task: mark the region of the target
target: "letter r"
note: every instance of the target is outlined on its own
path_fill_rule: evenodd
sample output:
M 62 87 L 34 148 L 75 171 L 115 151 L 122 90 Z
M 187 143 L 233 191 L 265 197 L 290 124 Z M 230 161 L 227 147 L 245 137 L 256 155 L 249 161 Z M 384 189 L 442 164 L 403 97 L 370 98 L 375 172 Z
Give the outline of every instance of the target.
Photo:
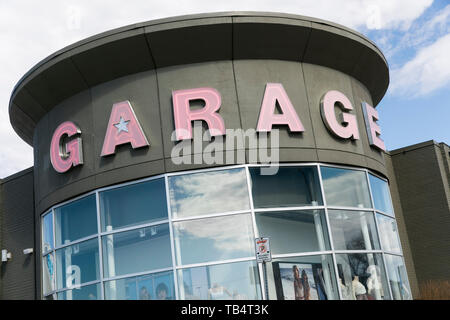
M 191 121 L 200 120 L 205 120 L 208 126 L 211 136 L 225 135 L 225 126 L 223 118 L 217 113 L 221 105 L 221 98 L 220 94 L 216 89 L 204 87 L 205 88 L 199 88 L 173 91 L 172 95 L 174 118 L 176 134 L 176 140 L 192 139 L 192 130 Z M 202 100 L 206 103 L 203 108 L 196 110 L 190 110 L 190 100 Z

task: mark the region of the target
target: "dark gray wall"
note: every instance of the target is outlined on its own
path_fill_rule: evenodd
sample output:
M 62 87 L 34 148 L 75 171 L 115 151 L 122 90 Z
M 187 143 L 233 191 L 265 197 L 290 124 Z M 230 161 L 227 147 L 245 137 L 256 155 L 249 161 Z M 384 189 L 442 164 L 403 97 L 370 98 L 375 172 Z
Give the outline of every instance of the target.
M 269 60 L 240 60 L 235 61 L 219 61 L 168 67 L 139 73 L 127 76 L 95 86 L 63 101 L 46 114 L 37 125 L 34 137 L 36 198 L 37 214 L 41 214 L 52 205 L 93 189 L 125 181 L 167 172 L 212 166 L 207 164 L 195 165 L 174 165 L 171 158 L 171 150 L 175 144 L 171 139 L 174 126 L 171 95 L 172 91 L 206 86 L 216 88 L 221 94 L 223 103 L 218 113 L 223 117 L 227 129 L 255 129 L 257 123 L 266 83 L 271 82 L 282 83 L 306 129 L 304 133 L 289 133 L 287 126 L 280 126 L 280 162 L 316 161 L 352 165 L 369 168 L 386 175 L 383 153 L 369 147 L 361 106 L 362 100 L 372 104 L 369 92 L 359 81 L 342 72 L 321 66 L 291 61 Z M 115 154 L 101 159 L 100 155 L 112 105 L 123 100 L 130 101 L 150 143 L 150 147 L 133 150 L 129 144 L 118 147 Z M 352 101 L 358 121 L 360 140 L 352 141 L 335 138 L 326 128 L 320 116 L 319 104 L 322 95 L 333 88 L 342 92 Z M 84 164 L 60 175 L 52 168 L 49 157 L 51 137 L 57 126 L 64 121 L 74 121 L 82 129 Z M 226 151 L 236 154 L 235 149 Z
M 7 262 L 1 263 L 0 270 L 0 299 L 18 299 L 22 300 L 31 299 L 35 299 L 35 255 L 39 254 L 35 246 L 35 236 L 33 184 L 33 169 L 30 168 L 7 178 L 0 182 L 1 193 L 0 210 L 1 224 L 0 241 L 1 249 L 6 249 L 12 253 L 12 259 Z M 33 248 L 35 253 L 28 255 L 24 255 L 22 250 L 27 248 Z
M 444 144 L 437 145 L 433 140 L 412 146 L 392 151 L 391 156 L 400 197 L 405 222 L 419 285 L 428 280 L 450 280 L 450 215 L 449 178 L 449 147 Z

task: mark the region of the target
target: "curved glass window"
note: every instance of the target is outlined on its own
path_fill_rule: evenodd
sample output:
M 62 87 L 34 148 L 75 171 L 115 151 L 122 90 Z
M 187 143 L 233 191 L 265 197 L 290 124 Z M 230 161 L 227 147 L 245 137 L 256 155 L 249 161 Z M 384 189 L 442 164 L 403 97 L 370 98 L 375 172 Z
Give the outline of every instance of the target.
M 374 205 L 374 208 L 388 214 L 393 214 L 392 204 L 389 189 L 388 183 L 385 181 L 369 173 L 369 178 Z
M 77 288 L 70 290 L 63 291 L 57 294 L 58 300 L 100 300 L 101 298 L 101 289 L 100 284 L 91 284 L 93 285 L 82 286 L 84 287 Z
M 175 295 L 175 291 L 172 271 L 168 272 L 164 272 L 151 274 L 143 276 L 128 278 L 117 280 L 105 282 L 105 298 L 108 300 L 174 300 Z
M 166 219 L 168 218 L 167 209 L 167 205 L 164 179 L 156 179 L 148 181 L 105 191 L 99 192 L 101 218 L 103 231 L 110 231 L 119 228 L 129 227 Z
M 412 299 L 411 291 L 409 286 L 406 269 L 402 257 L 393 255 L 385 254 L 385 258 L 388 277 L 391 287 L 393 299 L 398 300 L 408 300 Z
M 95 234 L 99 231 L 97 229 L 96 198 L 95 193 L 91 195 L 55 209 L 55 231 L 56 244 L 57 246 L 66 244 Z
M 173 218 L 178 218 L 195 216 L 223 212 L 246 210 L 250 209 L 248 192 L 245 169 L 240 168 L 236 169 L 224 170 L 173 176 L 169 177 L 169 187 L 171 210 Z
M 324 210 L 305 210 L 303 211 L 260 212 L 255 214 L 256 222 L 260 237 L 269 237 L 271 242 L 271 247 L 272 254 L 282 254 L 321 251 L 325 251 L 330 249 L 325 217 Z
M 341 210 L 329 210 L 329 218 L 334 245 L 335 250 L 375 250 L 380 249 L 373 212 Z
M 368 184 L 367 183 L 366 173 L 363 171 L 329 167 L 325 166 L 321 166 L 321 172 L 326 201 L 328 206 L 354 207 L 363 208 L 372 208 L 371 204 Z
M 398 236 L 398 232 L 397 225 L 395 219 L 390 218 L 386 216 L 380 215 L 382 214 L 377 214 L 378 227 L 379 231 L 379 235 L 381 243 L 383 250 L 396 253 L 401 253 L 401 248 L 400 241 Z
M 294 257 L 274 259 L 272 262 L 267 264 L 269 277 L 268 276 L 269 298 L 272 300 L 334 300 L 338 299 L 338 291 L 335 279 L 335 272 L 331 255 L 316 255 L 314 256 Z
M 179 295 L 181 299 L 186 300 L 254 300 L 261 299 L 261 294 L 257 266 L 255 261 L 241 262 L 217 265 L 197 267 L 188 269 L 178 270 Z
M 41 231 L 42 291 L 44 299 L 100 299 L 129 300 L 214 299 L 280 299 L 313 300 L 350 299 L 391 299 L 410 299 L 411 295 L 387 183 L 366 170 L 308 163 L 304 165 L 282 164 L 275 175 L 261 175 L 261 166 L 243 165 L 173 173 L 101 189 L 46 210 L 41 219 Z M 272 261 L 267 263 L 267 275 L 260 273 L 255 254 L 255 236 L 269 238 Z M 268 293 L 261 290 L 260 281 L 268 281 Z
M 53 249 L 54 248 L 53 241 L 54 237 L 53 236 L 53 213 L 49 213 L 44 216 L 42 223 L 42 252 L 44 253 L 49 251 Z
M 72 245 L 56 250 L 57 289 L 75 287 L 81 284 L 94 281 L 99 280 L 100 276 L 99 270 L 100 266 L 98 244 L 98 239 L 94 237 L 94 239 Z
M 254 237 L 251 216 L 250 214 L 235 215 L 178 222 L 174 222 L 174 238 L 177 263 L 183 265 L 220 260 L 224 260 L 242 258 L 254 256 Z
M 339 277 L 338 282 L 340 286 L 342 300 L 383 300 L 390 299 L 389 288 L 388 287 L 381 254 L 369 253 L 356 253 L 352 254 L 336 254 L 336 260 Z
M 139 229 L 102 236 L 104 277 L 110 277 L 147 271 L 167 268 L 172 266 L 171 250 L 169 228 L 169 224 L 163 224 Z
M 51 253 L 43 257 L 42 262 L 42 267 L 43 265 L 42 272 L 42 282 L 44 295 L 49 293 L 55 290 L 55 272 L 54 255 L 55 254 Z
M 255 208 L 282 207 L 315 206 L 323 204 L 322 199 L 319 180 L 316 166 L 311 167 L 280 167 L 275 175 L 261 175 L 259 167 L 249 169 L 252 181 L 252 195 Z

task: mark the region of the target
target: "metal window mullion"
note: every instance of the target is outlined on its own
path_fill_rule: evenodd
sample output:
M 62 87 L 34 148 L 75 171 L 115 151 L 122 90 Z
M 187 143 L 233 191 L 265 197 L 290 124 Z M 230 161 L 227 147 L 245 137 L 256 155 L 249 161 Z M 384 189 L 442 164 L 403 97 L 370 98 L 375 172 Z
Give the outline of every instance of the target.
M 219 217 L 235 215 L 241 214 L 245 214 L 250 212 L 250 208 L 245 210 L 231 211 L 222 213 L 218 213 L 203 215 L 193 216 L 191 217 L 177 218 L 170 220 L 173 222 L 182 222 L 194 220 L 199 220 L 203 219 Z
M 254 238 L 260 237 L 259 231 L 257 227 L 255 213 L 254 204 L 251 186 L 252 184 L 251 178 L 248 165 L 246 165 L 245 168 L 247 188 L 249 199 L 250 205 L 251 215 L 253 226 Z M 268 292 L 268 287 L 267 289 L 265 288 L 266 282 L 264 276 L 264 272 L 263 267 L 261 263 L 256 263 L 258 268 L 258 274 L 260 282 L 260 284 L 261 296 L 263 300 L 267 300 L 270 298 L 266 296 L 266 292 Z M 266 265 L 266 269 L 267 271 L 267 267 Z M 266 275 L 267 277 L 267 273 L 266 271 Z
M 164 175 L 170 178 L 174 176 L 188 175 L 192 174 L 205 173 L 217 171 L 221 171 L 230 170 L 241 168 L 245 168 L 245 165 L 241 164 L 240 165 L 222 166 L 203 169 L 198 169 L 183 171 L 167 173 Z
M 175 253 L 175 248 L 173 227 L 171 207 L 170 198 L 169 182 L 168 181 L 169 178 L 167 174 L 166 174 L 164 178 L 165 180 L 166 202 L 168 218 L 169 223 L 170 241 L 171 249 L 172 267 L 174 283 L 175 299 L 179 301 L 178 275 L 176 266 Z
M 332 259 L 335 271 L 335 283 L 337 287 L 339 300 L 342 300 L 342 294 L 339 282 L 339 277 L 337 265 L 336 254 L 334 250 L 334 245 L 333 236 L 331 231 L 331 227 L 329 219 L 328 209 L 326 200 L 326 196 L 324 190 L 322 177 L 321 172 L 321 167 L 318 163 L 316 166 L 318 173 L 320 187 L 322 196 L 323 204 L 325 208 L 325 215 L 330 246 L 332 253 Z
M 115 234 L 125 232 L 142 229 L 154 226 L 165 224 L 169 223 L 169 220 L 167 219 L 163 220 L 160 220 L 155 222 L 143 224 L 135 226 L 117 229 L 110 231 L 102 232 L 101 231 L 100 236 L 103 236 Z
M 331 250 L 326 250 L 328 251 L 318 251 L 308 252 L 294 253 L 278 254 L 274 254 L 273 257 L 274 259 L 283 258 L 284 258 L 303 257 L 308 256 L 329 255 L 333 253 Z
M 276 212 L 291 211 L 296 211 L 303 210 L 301 211 L 314 210 L 321 210 L 325 208 L 325 206 L 306 206 L 304 207 L 280 207 L 266 208 L 262 208 L 254 209 L 255 214 L 256 213 L 265 212 L 271 212 L 278 211 Z
M 52 239 L 53 243 L 53 248 L 52 252 L 53 254 L 54 274 L 52 282 L 53 282 L 54 289 L 56 292 L 57 288 L 57 266 L 56 247 L 56 231 L 55 227 L 56 225 L 55 220 L 56 220 L 54 207 L 51 209 L 52 215 L 53 235 Z M 43 274 L 41 274 L 41 282 L 42 284 Z M 41 267 L 42 265 L 42 258 L 41 260 Z M 42 226 L 41 229 L 42 231 Z
M 155 274 L 165 272 L 172 271 L 174 267 L 169 267 L 163 268 L 147 271 L 133 273 L 120 275 L 112 277 L 106 277 L 102 280 L 105 282 L 126 279 L 130 278 L 139 277 Z
M 97 223 L 97 236 L 98 240 L 99 260 L 99 272 L 100 276 L 101 296 L 101 300 L 104 300 L 105 295 L 104 292 L 104 279 L 103 281 L 104 276 L 103 267 L 104 269 L 103 262 L 103 250 L 101 234 L 101 220 L 100 205 L 99 192 L 97 189 L 96 194 L 96 201 Z
M 87 236 L 88 237 L 81 238 L 73 241 L 66 244 L 63 244 L 57 247 L 55 247 L 55 250 L 58 250 L 66 248 L 84 242 L 94 239 L 98 236 L 98 233 L 95 233 L 95 234 Z
M 242 257 L 244 258 L 239 258 L 222 260 L 218 260 L 207 262 L 203 262 L 199 263 L 191 264 L 176 266 L 176 270 L 185 269 L 212 266 L 224 264 L 234 263 L 241 262 L 253 261 L 257 258 L 253 257 Z

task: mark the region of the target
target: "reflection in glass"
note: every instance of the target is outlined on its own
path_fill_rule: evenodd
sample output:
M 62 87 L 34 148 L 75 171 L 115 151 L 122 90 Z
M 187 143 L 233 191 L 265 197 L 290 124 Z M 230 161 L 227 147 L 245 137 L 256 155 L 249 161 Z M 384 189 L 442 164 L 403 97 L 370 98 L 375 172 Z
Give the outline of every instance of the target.
M 100 300 L 101 298 L 101 288 L 100 284 L 91 284 L 93 285 L 89 285 L 74 289 L 61 292 L 57 293 L 58 299 L 59 300 Z
M 374 205 L 375 209 L 379 210 L 385 213 L 393 214 L 393 212 L 388 183 L 380 178 L 376 177 L 369 173 L 369 178 Z
M 171 209 L 174 218 L 181 217 L 185 217 L 208 214 L 222 212 L 245 210 L 250 208 L 245 170 L 241 168 L 224 170 L 201 173 L 189 174 L 169 177 L 169 185 Z
M 42 261 L 43 269 L 42 279 L 43 291 L 44 295 L 51 292 L 55 290 L 55 270 L 54 257 L 53 253 L 51 253 L 43 257 Z
M 44 216 L 42 220 L 42 252 L 46 252 L 53 249 L 54 248 L 53 243 L 53 215 L 54 214 L 50 213 Z
M 57 282 L 57 289 L 75 287 L 78 285 L 88 282 L 94 281 L 99 279 L 99 261 L 98 238 L 79 243 L 56 250 Z
M 278 254 L 295 253 L 330 250 L 330 248 L 325 218 L 323 210 L 305 210 L 303 211 L 260 212 L 255 214 L 256 222 L 260 237 L 269 237 L 272 254 Z
M 170 235 L 168 223 L 144 228 L 102 236 L 103 259 L 104 267 L 104 277 L 112 277 L 126 274 L 142 272 L 170 267 L 172 266 L 171 254 Z
M 105 231 L 120 228 L 134 226 L 141 224 L 150 223 L 155 221 L 167 219 L 167 206 L 165 186 L 165 180 L 163 178 L 130 185 L 105 191 L 99 193 L 102 230 Z
M 381 214 L 377 214 L 378 227 L 379 231 L 379 235 L 382 247 L 383 250 L 396 253 L 401 253 L 401 247 L 398 235 L 398 231 L 397 226 L 395 219 L 390 218 L 382 215 Z
M 342 300 L 386 300 L 390 299 L 390 296 L 381 254 L 365 253 L 356 253 L 354 254 L 336 254 L 336 262 L 337 264 L 339 277 L 338 282 L 341 288 Z
M 323 205 L 322 200 L 318 175 L 317 171 L 317 167 L 280 167 L 276 175 L 261 175 L 259 167 L 249 168 L 252 181 L 252 195 L 255 208 L 279 207 L 312 206 Z
M 178 222 L 173 222 L 174 230 L 174 238 L 177 261 L 178 265 L 182 265 L 220 260 L 233 259 L 254 256 L 254 238 L 252 226 L 252 222 L 250 214 L 235 215 Z
M 94 194 L 72 202 L 61 207 L 59 207 L 54 210 L 55 214 L 55 223 L 56 245 L 58 246 L 98 233 L 97 229 L 96 198 L 95 194 Z
M 294 257 L 274 259 L 272 262 L 267 264 L 269 299 L 274 300 L 334 300 L 338 299 L 338 290 L 336 284 L 334 267 L 331 255 L 315 255 L 317 256 Z
M 321 172 L 326 201 L 328 206 L 360 207 L 363 208 L 371 208 L 371 204 L 366 176 L 364 171 L 336 168 L 321 166 Z
M 373 213 L 372 212 L 358 211 L 334 210 L 328 210 L 331 230 L 334 243 L 334 250 L 376 250 L 380 249 Z
M 388 277 L 390 283 L 393 296 L 393 299 L 398 300 L 408 300 L 412 299 L 411 291 L 409 286 L 406 269 L 402 257 L 393 255 L 385 254 L 385 259 Z
M 178 282 L 180 297 L 183 300 L 254 300 L 261 299 L 261 290 L 259 280 L 257 265 L 255 261 L 247 261 L 234 263 L 200 267 L 178 270 Z
M 173 300 L 175 299 L 173 275 L 172 271 L 168 272 L 164 272 L 141 276 L 105 282 L 105 299 L 110 300 Z

